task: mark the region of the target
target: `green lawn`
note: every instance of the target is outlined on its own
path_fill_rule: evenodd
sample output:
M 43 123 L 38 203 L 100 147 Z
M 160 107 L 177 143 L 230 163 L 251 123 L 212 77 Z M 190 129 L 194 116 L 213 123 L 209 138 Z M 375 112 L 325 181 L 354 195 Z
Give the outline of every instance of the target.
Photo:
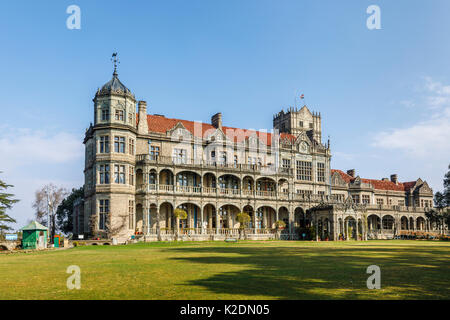
M 450 242 L 391 240 L 393 241 L 343 242 L 245 241 L 237 243 L 211 242 L 153 243 L 118 246 L 95 246 L 81 247 L 65 250 L 18 254 L 0 255 L 0 299 L 450 299 Z M 81 290 L 68 290 L 65 284 L 69 275 L 65 271 L 69 265 L 78 265 L 81 269 Z M 381 290 L 368 290 L 366 268 L 374 264 L 381 268 Z

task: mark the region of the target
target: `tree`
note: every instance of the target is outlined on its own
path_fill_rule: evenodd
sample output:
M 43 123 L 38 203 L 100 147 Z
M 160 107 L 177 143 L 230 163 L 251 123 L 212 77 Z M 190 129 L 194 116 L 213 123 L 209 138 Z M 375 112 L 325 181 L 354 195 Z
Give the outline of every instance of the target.
M 179 232 L 179 220 L 183 220 L 187 219 L 187 213 L 185 210 L 178 208 L 176 208 L 173 213 L 176 219 L 176 240 L 178 240 Z
M 241 234 L 243 233 L 244 235 L 244 239 L 246 239 L 246 235 L 245 230 L 248 226 L 250 222 L 250 218 L 251 219 L 249 214 L 245 212 L 241 212 L 237 214 L 237 219 L 239 223 L 239 238 L 241 238 Z
M 77 189 L 73 188 L 71 192 L 67 197 L 62 200 L 61 204 L 57 207 L 56 214 L 56 223 L 57 229 L 66 234 L 73 231 L 73 207 L 75 200 L 80 199 L 78 198 L 83 198 L 84 192 L 83 186 Z
M 51 233 L 51 239 L 53 239 L 55 232 L 55 211 L 61 203 L 68 193 L 66 189 L 62 187 L 58 187 L 51 183 L 44 186 L 40 189 L 36 190 L 35 195 L 35 200 L 32 206 L 35 210 L 36 220 L 44 224 L 50 229 Z
M 7 214 L 6 215 L 6 210 L 11 209 L 13 205 L 19 201 L 19 200 L 11 198 L 15 195 L 8 193 L 4 192 L 9 188 L 14 186 L 7 184 L 0 179 L 0 236 L 3 237 L 3 233 L 12 229 L 9 225 L 11 223 L 16 223 L 16 220 Z
M 450 164 L 448 167 L 449 171 L 445 174 L 444 179 L 444 191 L 443 195 L 445 199 L 445 206 L 450 207 Z
M 446 207 L 446 201 L 445 196 L 444 194 L 440 192 L 436 192 L 434 196 L 434 203 L 436 208 L 438 209 L 442 209 Z
M 280 220 L 279 220 L 275 222 L 276 229 L 277 239 L 280 239 L 281 234 L 281 230 L 285 228 L 286 224 L 284 221 Z

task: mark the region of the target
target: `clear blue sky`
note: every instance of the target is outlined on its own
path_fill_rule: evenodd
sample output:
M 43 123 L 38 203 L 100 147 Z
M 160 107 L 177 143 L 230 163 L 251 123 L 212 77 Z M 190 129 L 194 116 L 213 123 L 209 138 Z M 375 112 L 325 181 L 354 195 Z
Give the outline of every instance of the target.
M 0 12 L 0 83 L 2 116 L 0 122 L 1 178 L 16 186 L 12 190 L 22 201 L 10 212 L 19 219 L 19 226 L 34 215 L 31 206 L 34 190 L 48 181 L 74 188 L 83 184 L 83 135 L 93 118 L 92 99 L 97 89 L 112 77 L 111 53 L 117 51 L 120 58 L 119 77 L 140 99 L 148 101 L 150 113 L 208 122 L 212 114 L 222 111 L 225 125 L 270 130 L 274 113 L 293 104 L 295 97 L 304 92 L 309 108 L 322 113 L 324 140 L 330 134 L 333 154 L 332 167 L 345 170 L 353 168 L 364 178 L 381 178 L 397 172 L 401 181 L 415 180 L 419 177 L 428 181 L 435 190 L 442 189 L 442 179 L 450 160 L 450 19 L 450 2 L 446 0 L 422 1 L 299 1 L 246 0 L 210 1 L 74 1 L 7 1 Z M 66 29 L 67 7 L 72 3 L 81 7 L 81 30 Z M 381 7 L 381 30 L 367 30 L 367 7 L 373 3 Z

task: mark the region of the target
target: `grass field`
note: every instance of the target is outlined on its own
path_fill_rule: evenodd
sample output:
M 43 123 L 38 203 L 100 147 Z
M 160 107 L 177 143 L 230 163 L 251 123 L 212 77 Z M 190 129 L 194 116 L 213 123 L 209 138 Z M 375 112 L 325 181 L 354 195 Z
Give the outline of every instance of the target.
M 394 241 L 336 242 L 243 241 L 238 243 L 210 242 L 153 243 L 118 246 L 95 246 L 81 247 L 65 250 L 18 254 L 0 255 L 0 299 L 450 299 L 450 242 L 392 240 Z M 381 269 L 381 290 L 368 290 L 366 284 L 367 277 L 366 270 L 369 265 L 378 265 Z M 65 271 L 69 265 L 78 265 L 81 269 L 81 290 L 68 290 L 65 283 L 70 275 Z

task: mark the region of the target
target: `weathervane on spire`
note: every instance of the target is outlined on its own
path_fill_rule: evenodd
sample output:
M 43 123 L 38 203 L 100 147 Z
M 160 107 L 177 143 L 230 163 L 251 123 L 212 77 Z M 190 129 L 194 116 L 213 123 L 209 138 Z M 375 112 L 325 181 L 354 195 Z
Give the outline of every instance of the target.
M 114 71 L 113 75 L 116 76 L 117 76 L 117 64 L 120 63 L 120 62 L 117 57 L 117 52 L 116 52 L 112 54 L 111 62 L 112 61 L 114 65 Z

